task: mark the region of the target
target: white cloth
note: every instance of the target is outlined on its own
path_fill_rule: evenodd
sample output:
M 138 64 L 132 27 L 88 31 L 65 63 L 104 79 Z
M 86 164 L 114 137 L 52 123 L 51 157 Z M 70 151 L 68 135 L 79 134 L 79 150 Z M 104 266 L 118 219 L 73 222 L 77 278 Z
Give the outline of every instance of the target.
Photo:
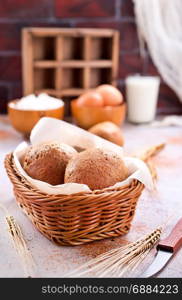
M 172 115 L 164 117 L 162 120 L 152 122 L 151 125 L 153 127 L 161 127 L 176 126 L 180 126 L 178 127 L 182 126 L 182 117 L 180 116 Z
M 139 39 L 141 47 L 141 53 L 145 54 L 144 53 L 144 43 L 146 42 L 151 56 L 154 63 L 164 80 L 175 92 L 178 96 L 182 103 L 182 70 L 181 66 L 182 60 L 182 0 L 133 0 L 137 26 L 138 30 Z

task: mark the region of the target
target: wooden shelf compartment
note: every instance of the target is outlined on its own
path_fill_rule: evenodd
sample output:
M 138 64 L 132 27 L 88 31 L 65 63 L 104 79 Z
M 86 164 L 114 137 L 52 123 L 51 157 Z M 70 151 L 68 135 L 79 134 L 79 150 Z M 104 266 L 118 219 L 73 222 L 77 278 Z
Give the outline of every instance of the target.
M 82 37 L 76 37 L 64 36 L 63 39 L 62 48 L 58 50 L 62 52 L 62 60 L 79 60 L 83 59 L 84 38 Z
M 24 95 L 37 92 L 43 91 L 58 97 L 77 97 L 85 91 L 96 87 L 100 84 L 105 83 L 116 85 L 119 51 L 119 33 L 115 30 L 108 29 L 56 28 L 25 28 L 22 33 L 22 55 L 23 77 L 23 83 Z
M 99 28 L 101 29 L 93 28 L 48 28 L 34 27 L 30 27 L 28 28 L 24 28 L 23 31 L 25 31 L 29 33 L 34 37 L 56 37 L 62 35 L 60 36 L 80 37 L 91 36 L 102 37 L 112 37 L 114 32 L 116 32 L 116 30 L 110 29 L 105 29 Z
M 35 69 L 34 72 L 34 88 L 35 90 L 39 89 L 43 89 L 46 86 L 47 89 L 55 89 L 55 70 L 54 68 L 51 68 L 47 69 Z
M 56 39 L 53 37 L 36 37 L 34 38 L 33 47 L 33 52 L 34 58 L 33 56 L 34 61 L 39 60 L 47 60 L 51 61 L 55 59 L 56 53 L 55 54 L 56 43 Z
M 71 96 L 73 99 L 76 95 L 76 97 L 80 95 L 85 92 L 85 89 L 73 88 L 68 88 L 70 89 L 66 88 L 68 89 L 57 90 L 51 89 L 39 89 L 35 90 L 35 94 L 46 93 L 48 94 L 59 98 L 60 97 L 67 97 Z M 88 89 L 90 91 L 94 89 Z
M 80 60 L 70 60 L 66 61 L 62 60 L 63 61 L 40 60 L 38 60 L 34 62 L 34 66 L 37 68 L 53 68 L 57 67 L 68 68 L 82 68 L 86 67 L 95 68 L 105 68 L 112 67 L 112 60 L 92 60 L 88 61 Z
M 100 69 L 96 68 L 92 68 L 91 70 L 90 77 L 90 88 L 93 88 L 99 85 L 104 84 L 110 84 L 112 81 L 112 73 L 110 68 Z M 113 80 L 113 85 L 115 85 L 115 80 Z
M 101 37 L 103 38 L 97 37 L 92 37 L 91 40 L 90 50 L 91 48 L 90 55 L 90 59 L 93 60 L 111 60 L 112 58 L 112 53 L 113 37 Z M 93 50 L 94 48 L 94 52 Z
M 83 88 L 83 69 L 79 68 L 65 68 L 63 69 L 62 70 L 62 80 L 60 85 L 60 89 L 72 89 L 79 88 L 77 89 Z

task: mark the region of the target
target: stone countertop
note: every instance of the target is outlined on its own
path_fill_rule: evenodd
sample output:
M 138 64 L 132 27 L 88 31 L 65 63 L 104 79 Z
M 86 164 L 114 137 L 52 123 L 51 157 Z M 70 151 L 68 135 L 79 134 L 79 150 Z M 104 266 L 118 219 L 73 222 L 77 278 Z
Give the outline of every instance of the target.
M 163 233 L 164 238 L 182 215 L 182 170 L 181 166 L 182 156 L 182 128 L 177 127 L 154 128 L 147 125 L 138 126 L 125 123 L 123 127 L 123 132 L 125 139 L 125 154 L 134 153 L 159 143 L 166 141 L 167 145 L 163 151 L 155 157 L 154 161 L 157 167 L 158 179 L 155 191 L 151 192 L 145 190 L 139 200 L 131 228 L 128 234 L 124 236 L 91 243 L 84 245 L 73 247 L 58 246 L 52 243 L 39 233 L 29 220 L 23 213 L 16 204 L 11 185 L 3 165 L 5 155 L 11 151 L 23 140 L 22 136 L 12 129 L 6 117 L 0 116 L 0 200 L 2 204 L 6 206 L 10 214 L 14 216 L 21 228 L 29 248 L 36 263 L 36 277 L 64 277 L 66 273 L 76 268 L 93 257 L 106 251 L 137 239 L 148 233 L 160 225 L 166 223 L 165 229 Z M 0 277 L 24 277 L 24 272 L 19 257 L 14 248 L 5 224 L 3 210 L 0 209 Z M 157 277 L 182 277 L 182 250 L 175 256 Z M 154 251 L 151 251 L 148 259 L 152 260 L 154 256 Z M 139 266 L 139 274 L 141 266 Z

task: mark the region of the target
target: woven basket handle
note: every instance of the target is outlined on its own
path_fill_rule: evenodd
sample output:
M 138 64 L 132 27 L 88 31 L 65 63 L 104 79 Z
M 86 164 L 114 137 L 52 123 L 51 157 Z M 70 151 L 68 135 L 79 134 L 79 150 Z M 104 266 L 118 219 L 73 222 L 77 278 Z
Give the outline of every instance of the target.
M 158 246 L 156 247 L 159 249 L 167 251 L 174 253 L 175 253 L 181 248 L 182 244 L 182 217 L 177 223 L 171 232 L 168 237 L 159 242 Z

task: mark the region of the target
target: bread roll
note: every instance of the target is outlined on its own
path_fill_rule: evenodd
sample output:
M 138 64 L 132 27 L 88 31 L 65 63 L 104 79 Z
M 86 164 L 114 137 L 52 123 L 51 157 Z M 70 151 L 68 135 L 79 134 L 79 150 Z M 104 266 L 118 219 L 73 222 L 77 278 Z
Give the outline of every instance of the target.
M 51 143 L 46 143 L 39 145 L 35 146 L 31 146 L 26 153 L 23 162 L 23 167 L 27 174 L 33 178 L 39 180 L 46 182 L 52 185 L 64 184 L 64 175 L 66 166 L 69 160 L 77 153 L 75 149 L 65 144 L 61 144 L 54 142 Z
M 70 160 L 66 168 L 65 175 L 65 183 L 77 183 L 84 184 L 88 185 L 91 190 L 102 189 L 113 185 L 118 182 L 122 181 L 126 178 L 128 174 L 127 169 L 121 157 L 114 153 L 108 150 L 104 150 L 96 148 L 92 148 L 79 153 L 74 157 Z
M 123 146 L 124 144 L 124 138 L 121 130 L 118 126 L 111 122 L 107 121 L 106 122 L 102 122 L 95 125 L 89 129 L 89 133 L 90 132 L 107 140 L 120 146 Z

